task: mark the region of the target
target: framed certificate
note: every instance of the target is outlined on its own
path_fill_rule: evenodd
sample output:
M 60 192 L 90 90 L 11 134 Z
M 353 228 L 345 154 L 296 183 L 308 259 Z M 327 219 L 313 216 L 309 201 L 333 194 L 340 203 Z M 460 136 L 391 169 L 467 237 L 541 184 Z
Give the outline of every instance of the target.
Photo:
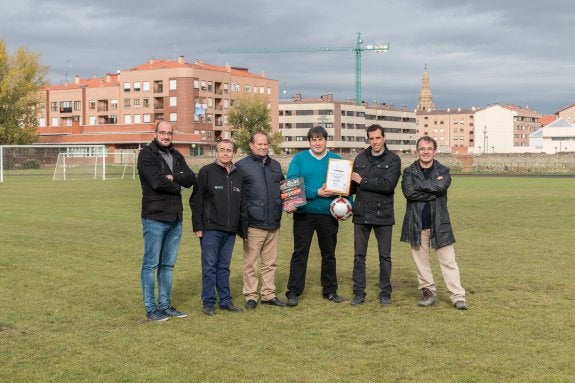
M 330 158 L 329 160 L 326 178 L 326 191 L 333 192 L 343 196 L 349 195 L 351 183 L 351 176 L 353 169 L 353 162 L 348 160 Z

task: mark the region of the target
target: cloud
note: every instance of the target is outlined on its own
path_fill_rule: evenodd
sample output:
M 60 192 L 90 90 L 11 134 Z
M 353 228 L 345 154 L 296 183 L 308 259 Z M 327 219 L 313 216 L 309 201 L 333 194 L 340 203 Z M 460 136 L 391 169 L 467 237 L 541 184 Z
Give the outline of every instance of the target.
M 23 0 L 6 7 L 0 15 L 0 35 L 12 50 L 22 45 L 39 53 L 44 64 L 50 67 L 50 81 L 58 83 L 75 74 L 85 77 L 99 76 L 138 65 L 152 57 L 170 59 L 183 55 L 189 62 L 198 59 L 214 64 L 240 66 L 276 79 L 288 96 L 301 92 L 306 97 L 316 97 L 324 93 L 332 93 L 337 100 L 353 97 L 355 90 L 355 58 L 353 52 L 326 52 L 255 54 L 222 54 L 217 51 L 226 48 L 355 47 L 358 31 L 365 45 L 390 43 L 390 52 L 381 54 L 365 52 L 361 55 L 362 90 L 363 98 L 411 108 L 416 106 L 424 66 L 429 68 L 434 102 L 437 107 L 456 107 L 483 106 L 497 102 L 523 104 L 529 102 L 531 108 L 549 114 L 573 102 L 575 54 L 571 48 L 571 36 L 575 35 L 575 7 L 571 0 L 553 0 L 542 3 L 513 0 L 504 2 L 491 0 L 470 3 L 452 0 L 366 1 L 361 2 L 292 0 L 287 2 L 221 0 L 216 4 L 178 0 L 166 2 L 149 1 L 63 1 Z

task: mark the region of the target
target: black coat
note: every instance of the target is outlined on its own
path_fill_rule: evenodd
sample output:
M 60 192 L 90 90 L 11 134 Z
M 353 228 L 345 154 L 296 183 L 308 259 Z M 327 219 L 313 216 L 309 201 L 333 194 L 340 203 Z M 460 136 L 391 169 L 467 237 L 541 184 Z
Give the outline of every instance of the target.
M 188 188 L 192 186 L 195 181 L 195 175 L 186 163 L 184 157 L 172 146 L 166 149 L 161 148 L 157 141 L 153 140 L 140 151 L 138 158 L 138 169 L 142 192 L 142 210 L 141 215 L 142 219 L 146 219 L 170 222 L 178 221 L 182 222 L 183 208 L 181 198 L 181 193 L 182 187 Z M 173 172 L 160 153 L 161 150 L 168 151 L 172 154 L 173 162 Z M 173 181 L 168 180 L 167 175 L 173 175 Z
M 194 189 L 189 201 L 192 213 L 192 224 L 194 232 L 214 230 L 236 233 L 240 228 L 240 217 L 242 197 L 242 186 L 243 178 L 241 172 L 234 165 L 230 173 L 222 166 L 214 162 L 204 166 L 200 169 Z
M 375 157 L 371 155 L 371 147 L 367 148 L 356 156 L 353 166 L 353 171 L 359 174 L 362 178 L 360 185 L 354 182 L 352 185 L 352 193 L 356 194 L 353 206 L 353 223 L 359 224 L 380 225 L 392 225 L 395 223 L 394 216 L 394 192 L 401 174 L 401 161 L 398 155 L 388 150 L 386 145 L 383 156 Z
M 244 176 L 244 183 L 243 188 L 245 197 L 243 201 L 242 223 L 250 227 L 268 230 L 279 229 L 282 215 L 282 204 L 280 190 L 280 182 L 284 179 L 281 167 L 278 161 L 272 159 L 268 156 L 263 163 L 261 158 L 254 155 L 250 155 L 237 162 L 236 165 L 242 172 Z
M 422 222 L 421 215 L 425 202 L 429 200 L 431 213 L 431 246 L 435 249 L 449 245 L 455 242 L 447 206 L 447 191 L 451 183 L 451 178 L 449 168 L 434 160 L 430 178 L 426 181 L 417 160 L 403 171 L 402 184 L 402 191 L 407 200 L 406 212 L 404 218 L 400 240 L 417 246 L 421 245 L 421 238 Z

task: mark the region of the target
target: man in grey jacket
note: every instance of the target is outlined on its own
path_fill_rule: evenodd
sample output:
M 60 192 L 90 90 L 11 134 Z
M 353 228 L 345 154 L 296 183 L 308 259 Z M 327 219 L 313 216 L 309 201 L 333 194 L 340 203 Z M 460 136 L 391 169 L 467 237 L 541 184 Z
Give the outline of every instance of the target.
M 416 265 L 419 288 L 422 293 L 422 299 L 418 302 L 418 306 L 427 307 L 435 304 L 436 288 L 430 264 L 430 247 L 435 248 L 447 289 L 450 291 L 450 300 L 458 310 L 467 310 L 465 291 L 461 285 L 458 265 L 455 258 L 454 245 L 455 241 L 447 208 L 447 191 L 451 182 L 450 169 L 434 159 L 437 148 L 436 140 L 426 135 L 418 139 L 416 146 L 418 157 L 416 161 L 404 170 L 402 180 L 402 191 L 407 200 L 406 210 L 400 240 L 411 244 L 412 255 Z

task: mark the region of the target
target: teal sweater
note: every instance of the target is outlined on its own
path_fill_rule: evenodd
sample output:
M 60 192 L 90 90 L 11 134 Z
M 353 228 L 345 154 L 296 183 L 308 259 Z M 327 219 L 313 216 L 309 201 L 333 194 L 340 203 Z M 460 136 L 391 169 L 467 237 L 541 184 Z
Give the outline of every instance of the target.
M 296 154 L 291 161 L 288 170 L 286 179 L 290 179 L 300 177 L 304 177 L 305 192 L 307 203 L 297 209 L 297 213 L 317 214 L 326 215 L 330 215 L 329 205 L 335 197 L 324 198 L 318 196 L 318 190 L 325 184 L 329 159 L 331 158 L 342 159 L 339 155 L 329 151 L 326 154 L 320 161 L 309 153 L 309 149 Z

